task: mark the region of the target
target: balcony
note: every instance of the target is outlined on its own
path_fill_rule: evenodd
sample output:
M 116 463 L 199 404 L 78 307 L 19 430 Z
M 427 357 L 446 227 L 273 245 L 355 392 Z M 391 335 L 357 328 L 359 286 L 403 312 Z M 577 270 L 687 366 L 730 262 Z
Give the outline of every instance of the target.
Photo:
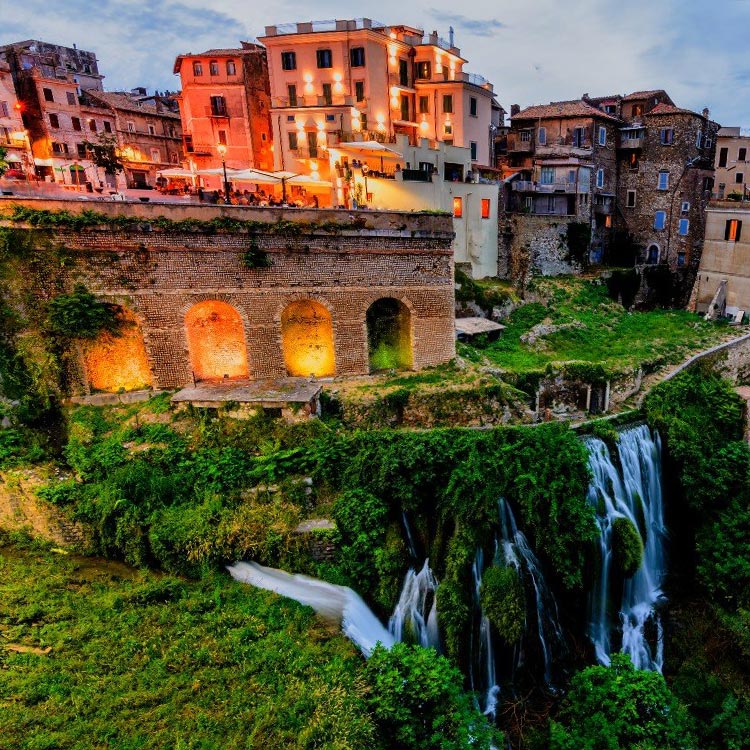
M 224 108 L 217 108 L 206 106 L 205 109 L 205 116 L 216 119 L 228 119 L 229 117 L 228 111 Z
M 573 139 L 568 138 L 556 143 L 538 144 L 536 148 L 536 155 L 541 158 L 546 157 L 566 157 L 570 156 L 579 157 L 587 157 L 592 154 L 593 150 L 590 142 L 573 142 Z
M 534 153 L 534 141 L 533 136 L 530 132 L 528 139 L 522 139 L 519 133 L 510 132 L 507 137 L 507 144 L 508 152 L 523 153 Z
M 542 184 L 538 182 L 518 180 L 512 183 L 512 188 L 514 192 L 547 194 L 560 193 L 577 193 L 577 184 L 566 181 L 557 181 L 552 183 Z
M 643 148 L 645 137 L 645 132 L 641 131 L 639 135 L 631 135 L 628 133 L 623 132 L 620 136 L 620 148 L 625 149 L 639 149 Z
M 402 169 L 401 173 L 403 181 L 432 182 L 432 174 L 430 171 L 418 169 Z

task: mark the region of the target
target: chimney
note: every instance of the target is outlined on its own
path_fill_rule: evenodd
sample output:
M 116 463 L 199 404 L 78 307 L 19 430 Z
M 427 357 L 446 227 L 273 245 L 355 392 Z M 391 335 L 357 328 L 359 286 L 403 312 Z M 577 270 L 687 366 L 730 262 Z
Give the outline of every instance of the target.
M 519 104 L 512 104 L 510 107 L 510 114 L 511 118 L 520 113 L 521 109 Z
M 451 48 L 455 47 L 454 42 L 454 29 L 451 25 L 449 28 L 449 43 Z
M 705 108 L 702 110 L 702 114 L 704 118 L 708 119 L 708 118 L 710 114 L 710 110 L 707 108 Z

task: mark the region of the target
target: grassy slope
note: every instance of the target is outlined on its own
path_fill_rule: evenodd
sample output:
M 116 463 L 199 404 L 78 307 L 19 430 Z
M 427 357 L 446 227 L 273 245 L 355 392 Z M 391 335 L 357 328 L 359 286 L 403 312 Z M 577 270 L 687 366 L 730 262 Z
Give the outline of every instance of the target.
M 538 280 L 537 292 L 548 300 L 548 304 L 532 303 L 516 310 L 511 316 L 501 339 L 484 350 L 488 358 L 510 372 L 523 373 L 543 370 L 550 363 L 577 361 L 601 364 L 612 373 L 627 371 L 642 365 L 647 367 L 679 361 L 690 353 L 707 348 L 728 334 L 725 326 L 704 322 L 699 316 L 680 310 L 658 310 L 647 312 L 629 312 L 608 297 L 606 287 L 583 279 L 566 278 Z M 581 326 L 559 331 L 537 340 L 536 344 L 522 344 L 519 337 L 541 321 L 552 324 L 576 323 Z
M 129 750 L 145 748 L 342 748 L 371 746 L 371 721 L 361 701 L 360 658 L 345 638 L 330 635 L 307 609 L 215 574 L 195 583 L 131 570 L 122 565 L 63 556 L 46 551 L 4 546 L 0 536 L 0 747 L 28 750 L 114 748 Z M 48 654 L 10 651 L 8 645 L 50 650 Z

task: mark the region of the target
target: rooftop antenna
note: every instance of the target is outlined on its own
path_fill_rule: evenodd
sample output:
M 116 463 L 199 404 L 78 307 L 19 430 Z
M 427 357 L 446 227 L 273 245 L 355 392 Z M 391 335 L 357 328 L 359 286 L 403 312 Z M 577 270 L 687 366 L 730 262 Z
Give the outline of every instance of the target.
M 449 28 L 449 43 L 451 48 L 455 47 L 454 46 L 454 29 L 451 25 Z

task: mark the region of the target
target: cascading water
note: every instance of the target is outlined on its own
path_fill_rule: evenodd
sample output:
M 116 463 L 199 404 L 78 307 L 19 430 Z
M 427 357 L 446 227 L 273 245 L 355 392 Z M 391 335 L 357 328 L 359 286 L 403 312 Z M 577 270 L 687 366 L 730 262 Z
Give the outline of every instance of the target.
M 402 519 L 407 539 L 409 553 L 412 559 L 417 559 L 417 554 L 411 529 L 406 512 L 402 510 Z
M 410 569 L 406 575 L 399 600 L 389 621 L 388 629 L 395 641 L 400 642 L 407 638 L 425 647 L 432 647 L 440 651 L 440 642 L 435 594 L 438 584 L 429 566 L 429 562 L 427 558 L 420 572 L 416 573 L 414 569 Z
M 476 662 L 480 666 L 482 681 L 481 688 L 484 688 L 484 705 L 479 705 L 483 713 L 494 718 L 500 689 L 496 679 L 495 657 L 491 635 L 490 621 L 481 607 L 480 593 L 484 566 L 484 559 L 483 550 L 478 548 L 471 568 L 474 584 L 474 602 L 479 614 L 478 645 Z M 479 690 L 480 686 L 474 684 L 474 676 L 472 671 L 472 689 Z
M 658 432 L 652 436 L 648 426 L 642 425 L 622 431 L 617 441 L 617 453 L 621 470 L 617 468 L 605 443 L 597 438 L 586 438 L 593 478 L 589 489 L 588 500 L 597 509 L 597 521 L 600 531 L 601 571 L 592 595 L 589 633 L 599 661 L 608 665 L 611 652 L 611 634 L 613 627 L 608 611 L 613 553 L 613 525 L 617 518 L 627 518 L 639 533 L 643 542 L 643 561 L 637 572 L 624 583 L 619 612 L 623 652 L 628 654 L 636 668 L 661 672 L 663 664 L 662 624 L 656 606 L 664 597 L 661 588 L 665 571 L 665 532 L 661 483 L 661 444 Z M 646 636 L 650 624 L 656 631 L 656 644 L 652 645 Z
M 534 592 L 537 632 L 544 664 L 544 679 L 549 686 L 552 681 L 552 664 L 553 654 L 558 654 L 565 649 L 564 639 L 559 623 L 559 614 L 555 599 L 546 583 L 540 564 L 523 533 L 518 528 L 510 505 L 502 497 L 499 503 L 499 514 L 502 533 L 501 545 L 498 552 L 502 551 L 504 565 L 515 568 L 522 580 L 530 582 Z
M 286 596 L 311 607 L 321 616 L 340 625 L 345 635 L 356 644 L 365 656 L 369 656 L 378 642 L 389 649 L 394 644 L 395 640 L 361 598 L 350 588 L 327 583 L 304 575 L 294 575 L 276 569 L 265 567 L 253 562 L 238 562 L 227 568 L 234 579 Z

